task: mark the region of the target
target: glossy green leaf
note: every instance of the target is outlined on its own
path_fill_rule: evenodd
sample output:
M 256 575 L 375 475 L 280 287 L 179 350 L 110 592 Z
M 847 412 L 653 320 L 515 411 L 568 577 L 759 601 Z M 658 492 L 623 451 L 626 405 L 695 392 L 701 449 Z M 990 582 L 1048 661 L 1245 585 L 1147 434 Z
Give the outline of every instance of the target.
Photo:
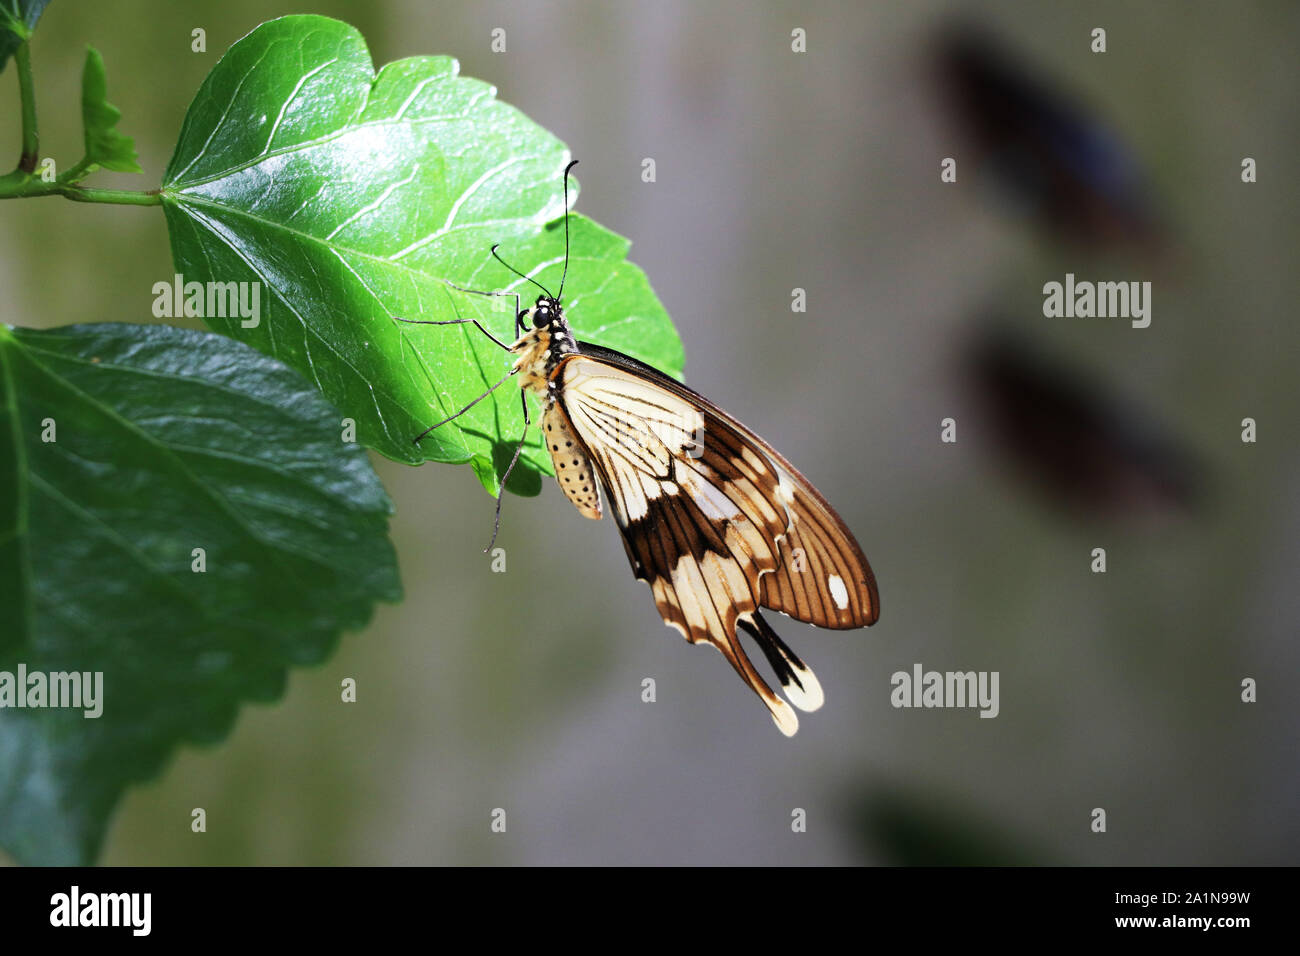
M 3 72 L 5 66 L 18 47 L 30 37 L 39 19 L 50 0 L 0 0 L 0 72 Z
M 297 373 L 227 337 L 160 326 L 97 324 L 38 331 L 0 327 L 0 607 L 4 608 L 0 653 L 0 834 L 0 844 L 23 863 L 68 864 L 92 861 L 122 789 L 156 773 L 179 742 L 216 742 L 229 731 L 242 701 L 274 701 L 283 691 L 287 668 L 322 661 L 344 631 L 365 625 L 376 601 L 400 598 L 394 552 L 386 534 L 390 504 L 361 447 L 343 441 L 339 415 Z M 102 716 L 87 719 L 81 709 L 17 709 L 9 698 L 20 665 L 30 672 L 102 672 Z
M 118 131 L 115 126 L 121 117 L 121 112 L 107 101 L 105 68 L 100 52 L 89 46 L 83 72 L 82 101 L 85 153 L 82 163 L 91 168 L 97 167 L 118 172 L 141 172 L 133 140 Z
M 470 402 L 508 371 L 510 358 L 471 326 L 429 327 L 396 324 L 393 316 L 437 320 L 478 316 L 503 342 L 513 340 L 513 301 L 465 294 L 450 287 L 519 290 L 528 305 L 538 292 L 490 258 L 493 243 L 510 263 L 557 291 L 564 254 L 562 171 L 569 157 L 564 145 L 517 110 L 499 101 L 489 84 L 459 76 L 456 61 L 435 55 L 392 62 L 376 75 L 362 37 L 348 25 L 322 17 L 292 16 L 264 24 L 234 45 L 214 68 L 191 105 L 162 189 L 176 267 L 186 281 L 260 282 L 258 321 L 208 314 L 209 327 L 244 340 L 305 373 L 337 407 L 357 420 L 360 440 L 394 460 L 470 463 L 491 493 L 523 429 L 518 388 L 513 382 L 416 446 L 413 437 Z M 641 270 L 626 261 L 628 241 L 575 214 L 565 300 L 578 337 L 625 351 L 674 375 L 682 374 L 682 344 Z M 550 464 L 535 430 L 510 490 L 535 494 Z

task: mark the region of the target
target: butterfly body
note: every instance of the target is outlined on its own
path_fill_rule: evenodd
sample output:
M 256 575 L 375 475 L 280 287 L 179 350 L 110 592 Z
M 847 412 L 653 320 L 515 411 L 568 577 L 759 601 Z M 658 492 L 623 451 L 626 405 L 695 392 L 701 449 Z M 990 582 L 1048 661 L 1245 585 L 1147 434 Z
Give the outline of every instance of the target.
M 522 389 L 533 392 L 543 405 L 542 430 L 560 488 L 582 516 L 601 519 L 600 487 L 617 523 L 634 573 L 649 585 L 662 618 L 692 643 L 706 643 L 718 649 L 767 707 L 779 729 L 791 736 L 799 726 L 793 710 L 759 675 L 740 644 L 739 632 L 752 638 L 769 661 L 790 703 L 807 712 L 818 709 L 825 698 L 815 676 L 772 630 L 759 611 L 767 607 L 802 621 L 834 629 L 860 628 L 876 622 L 879 606 L 874 576 L 852 534 L 816 490 L 767 443 L 698 393 L 627 355 L 574 339 L 558 298 L 547 295 L 517 316 L 524 331 L 510 348 Z

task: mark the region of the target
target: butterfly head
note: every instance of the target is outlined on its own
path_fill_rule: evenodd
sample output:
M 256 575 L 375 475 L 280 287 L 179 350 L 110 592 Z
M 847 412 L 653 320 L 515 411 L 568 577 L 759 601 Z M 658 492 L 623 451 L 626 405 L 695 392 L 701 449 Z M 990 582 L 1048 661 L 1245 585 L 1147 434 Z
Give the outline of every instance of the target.
M 531 326 L 535 336 L 540 334 L 549 347 L 555 351 L 555 357 L 576 350 L 573 344 L 573 338 L 559 298 L 548 294 L 539 296 L 534 305 L 520 314 L 521 324 L 526 327 Z
M 559 330 L 566 329 L 567 325 L 559 299 L 548 295 L 542 295 L 537 298 L 535 305 L 524 313 L 523 317 L 526 321 L 530 321 L 534 329 Z
M 563 311 L 559 297 L 547 294 L 538 297 L 534 306 L 524 313 L 525 322 L 531 322 L 534 333 L 550 352 L 549 357 L 553 362 L 566 354 L 577 351 L 573 336 Z
M 512 349 L 517 353 L 516 370 L 522 373 L 520 384 L 525 390 L 532 390 L 545 397 L 552 387 L 551 374 L 559 363 L 567 356 L 578 351 L 577 345 L 563 312 L 559 297 L 547 294 L 538 297 L 535 304 L 519 314 L 520 325 L 530 329 L 523 333 Z

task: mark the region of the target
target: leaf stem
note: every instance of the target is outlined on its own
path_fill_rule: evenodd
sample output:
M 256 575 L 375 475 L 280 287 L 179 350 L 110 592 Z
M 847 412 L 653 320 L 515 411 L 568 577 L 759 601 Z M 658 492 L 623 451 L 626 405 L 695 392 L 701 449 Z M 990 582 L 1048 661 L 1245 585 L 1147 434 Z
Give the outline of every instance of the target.
M 59 195 L 77 202 L 150 206 L 162 204 L 159 190 L 140 191 L 92 188 L 61 180 L 47 182 L 32 173 L 17 171 L 0 178 L 0 200 L 19 198 L 36 198 L 44 196 Z
M 67 184 L 73 184 L 78 182 L 88 174 L 91 168 L 89 163 L 83 158 L 82 160 L 57 177 L 60 182 Z
M 60 193 L 69 199 L 78 202 L 150 206 L 161 205 L 161 197 L 158 190 L 139 191 L 131 190 L 120 190 L 84 187 L 73 185 L 61 184 Z
M 29 41 L 24 41 L 17 48 L 14 57 L 18 78 L 21 107 L 22 134 L 21 151 L 18 167 L 18 171 L 29 173 L 35 170 L 38 159 L 39 141 L 36 113 L 34 87 L 30 56 Z

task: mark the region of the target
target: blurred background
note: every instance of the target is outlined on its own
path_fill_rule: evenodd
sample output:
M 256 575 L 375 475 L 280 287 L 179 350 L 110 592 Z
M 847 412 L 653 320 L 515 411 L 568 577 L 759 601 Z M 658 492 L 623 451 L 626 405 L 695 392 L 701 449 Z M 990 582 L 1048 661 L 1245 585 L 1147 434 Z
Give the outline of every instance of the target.
M 1297 671 L 1300 463 L 1296 398 L 1298 194 L 1288 169 L 1300 144 L 1295 98 L 1300 8 L 1288 3 L 936 3 L 251 2 L 51 4 L 32 43 L 44 154 L 72 163 L 80 154 L 79 85 L 85 42 L 97 46 L 147 177 L 102 175 L 91 184 L 156 187 L 194 91 L 228 45 L 272 15 L 313 11 L 353 22 L 377 62 L 444 52 L 566 142 L 582 162 L 579 210 L 626 236 L 685 340 L 687 381 L 769 439 L 824 492 L 857 535 L 879 578 L 883 617 L 870 631 L 820 632 L 777 618 L 776 626 L 823 680 L 828 704 L 787 741 L 718 655 L 688 645 L 661 623 L 647 589 L 632 577 L 612 523 L 583 521 L 549 481 L 539 499 L 507 499 L 501 540 L 509 571 L 494 575 L 484 554 L 494 506 L 468 468 L 376 464 L 397 508 L 392 527 L 407 593 L 322 667 L 294 672 L 282 704 L 247 708 L 225 744 L 182 750 L 160 779 L 127 793 L 101 859 L 108 864 L 845 864 L 863 863 L 1292 864 L 1300 861 Z M 52 198 L 0 206 L 0 320 L 39 328 L 89 320 L 151 322 L 152 285 L 173 271 L 159 209 L 82 205 Z M 1152 326 L 1138 330 L 1124 320 L 1044 318 L 1042 285 L 1070 273 L 1087 280 L 1152 281 Z M 999 671 L 1001 714 L 891 708 L 891 673 L 925 669 Z M 18 155 L 17 81 L 0 74 L 0 157 Z M 358 703 L 339 702 L 341 678 L 357 678 Z M 189 832 L 194 806 L 207 808 L 208 833 Z M 189 52 L 194 27 L 207 29 L 207 54 Z M 1257 160 L 1259 183 L 1242 184 L 1242 158 Z M 1259 442 L 1241 442 L 1242 418 L 1257 419 Z M 939 181 L 943 158 L 957 158 L 957 183 Z M 507 809 L 508 833 L 489 832 L 495 807 Z M 1259 681 L 1258 703 L 1239 700 L 1246 677 Z M 1107 810 L 1108 833 L 1089 831 L 1095 807 Z M 1095 547 L 1107 549 L 1107 574 L 1090 572 Z M 790 312 L 793 288 L 807 290 L 807 313 Z M 942 419 L 956 419 L 957 443 L 940 442 Z M 1106 29 L 1107 53 L 1090 52 L 1093 28 Z M 507 52 L 490 51 L 494 27 L 506 29 Z M 640 700 L 645 677 L 657 680 L 657 703 Z M 657 182 L 641 182 L 644 157 L 656 159 Z M 807 53 L 791 52 L 793 29 L 806 30 Z M 791 832 L 794 809 L 807 811 L 807 833 Z

